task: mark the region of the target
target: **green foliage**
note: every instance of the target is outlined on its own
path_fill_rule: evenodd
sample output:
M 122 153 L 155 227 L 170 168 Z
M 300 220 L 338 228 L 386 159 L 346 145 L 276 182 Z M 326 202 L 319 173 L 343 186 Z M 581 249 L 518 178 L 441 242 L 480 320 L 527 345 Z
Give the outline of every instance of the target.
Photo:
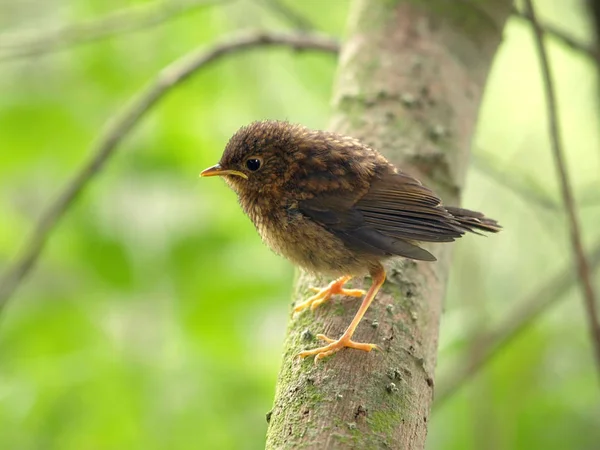
M 265 415 L 271 406 L 291 297 L 293 268 L 264 247 L 230 191 L 217 179 L 198 180 L 199 171 L 217 161 L 228 138 L 238 127 L 258 118 L 286 119 L 325 129 L 337 61 L 330 55 L 267 49 L 250 51 L 212 65 L 169 94 L 128 136 L 111 162 L 73 206 L 52 237 L 37 268 L 13 298 L 0 323 L 0 449 L 256 449 L 264 447 Z M 246 0 L 197 10 L 162 25 L 28 59 L 0 61 L 0 269 L 6 268 L 39 215 L 89 154 L 89 150 L 104 123 L 164 66 L 190 50 L 242 29 L 285 29 L 290 25 L 263 2 Z M 580 298 L 575 290 L 509 347 L 467 386 L 430 417 L 430 449 L 592 449 L 600 442 L 600 401 Z M 438 381 L 478 349 L 472 333 L 487 329 L 552 272 L 570 261 L 568 235 L 562 216 L 530 204 L 474 168 L 462 203 L 498 219 L 507 229 L 488 239 L 469 238 L 457 244 L 441 336 Z M 492 155 L 499 172 L 522 172 L 550 197 L 559 199 L 547 137 L 539 75 L 528 28 L 517 20 L 509 24 L 486 94 L 474 151 Z M 550 40 L 570 168 L 578 194 L 593 202 L 580 213 L 588 244 L 597 237 L 600 160 L 595 69 L 584 57 Z M 0 2 L 0 26 L 8 31 L 33 33 L 104 14 L 125 6 L 117 0 Z M 286 2 L 323 31 L 342 37 L 349 4 L 346 0 Z M 541 2 L 540 8 L 566 28 L 579 29 L 584 20 L 556 2 Z M 372 417 L 371 422 L 385 431 L 386 417 Z

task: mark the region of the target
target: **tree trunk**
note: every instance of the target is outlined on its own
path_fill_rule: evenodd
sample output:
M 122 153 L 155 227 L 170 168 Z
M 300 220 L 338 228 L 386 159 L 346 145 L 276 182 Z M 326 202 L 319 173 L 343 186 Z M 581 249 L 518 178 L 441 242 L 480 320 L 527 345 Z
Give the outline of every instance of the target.
M 465 1 L 429 0 L 355 0 L 352 6 L 348 39 L 341 54 L 337 84 L 334 96 L 334 114 L 331 129 L 360 139 L 383 153 L 402 170 L 416 176 L 441 196 L 445 204 L 458 205 L 469 156 L 469 147 L 486 78 L 511 7 L 510 0 Z M 267 449 L 315 448 L 392 449 L 424 449 L 433 390 L 440 314 L 450 263 L 451 243 L 426 246 L 439 259 L 435 263 L 400 260 L 388 265 L 388 279 L 356 331 L 354 341 L 377 343 L 383 351 L 370 353 L 345 349 L 315 365 L 312 358 L 301 360 L 296 356 L 300 351 L 322 345 L 313 338 L 318 333 L 339 338 L 358 309 L 358 299 L 333 300 L 314 311 L 307 310 L 291 318 L 267 436 Z M 295 300 L 300 301 L 310 295 L 309 285 L 321 286 L 331 280 L 315 279 L 303 273 L 297 283 Z M 371 280 L 354 280 L 354 287 L 368 288 Z

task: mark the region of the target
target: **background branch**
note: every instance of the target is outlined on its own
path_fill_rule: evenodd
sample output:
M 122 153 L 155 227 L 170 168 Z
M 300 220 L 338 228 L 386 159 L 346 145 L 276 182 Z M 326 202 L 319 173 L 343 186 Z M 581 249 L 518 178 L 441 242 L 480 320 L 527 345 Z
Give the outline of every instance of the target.
M 514 193 L 526 201 L 552 213 L 562 213 L 564 208 L 544 188 L 535 178 L 526 173 L 521 170 L 514 170 L 510 168 L 504 169 L 500 168 L 503 164 L 495 159 L 490 153 L 480 151 L 473 154 L 472 160 L 474 167 L 482 173 L 486 177 Z M 600 204 L 600 199 L 596 183 L 591 183 L 581 188 L 582 193 L 578 196 L 577 205 L 581 208 L 598 207 Z
M 262 0 L 262 3 L 274 12 L 279 15 L 292 25 L 295 28 L 302 31 L 309 31 L 317 29 L 309 20 L 284 2 L 283 0 Z
M 193 12 L 205 6 L 218 3 L 225 3 L 234 0 L 173 0 L 171 1 L 159 1 L 146 5 L 133 7 L 111 13 L 105 16 L 81 23 L 70 25 L 57 29 L 33 33 L 23 36 L 0 35 L 0 61 L 7 61 L 22 58 L 35 56 L 57 51 L 78 45 L 154 26 L 184 14 Z M 549 24 L 541 25 L 544 33 L 555 38 L 575 51 L 582 53 L 600 62 L 600 55 L 595 46 L 581 42 L 569 35 L 559 28 Z M 317 28 L 310 21 L 286 4 L 279 0 L 262 0 L 267 7 L 284 18 L 297 29 L 303 31 L 314 30 Z M 512 12 L 514 16 L 529 21 L 531 16 L 526 12 L 522 11 L 515 7 Z
M 297 50 L 317 50 L 337 54 L 338 46 L 336 41 L 320 35 L 309 34 L 250 33 L 225 39 L 208 49 L 202 49 L 194 51 L 177 60 L 162 70 L 150 84 L 136 95 L 122 111 L 109 121 L 91 150 L 91 157 L 64 188 L 55 201 L 51 203 L 36 224 L 22 251 L 0 281 L 0 312 L 21 282 L 31 270 L 43 249 L 50 234 L 58 222 L 91 179 L 99 172 L 114 153 L 120 143 L 141 119 L 167 92 L 187 79 L 198 70 L 227 55 L 257 47 L 276 46 L 288 47 Z
M 526 201 L 536 204 L 542 208 L 553 212 L 557 212 L 561 210 L 560 206 L 543 188 L 538 185 L 532 177 L 517 170 L 510 171 L 510 174 L 498 167 L 500 165 L 497 161 L 493 161 L 491 156 L 485 155 L 481 152 L 473 154 L 473 163 L 476 168 L 489 178 L 521 197 Z
M 526 11 L 530 19 L 534 31 L 535 41 L 540 61 L 548 110 L 548 121 L 552 150 L 561 187 L 561 193 L 568 218 L 573 255 L 575 260 L 584 297 L 584 304 L 586 309 L 591 338 L 600 375 L 600 322 L 597 314 L 596 297 L 590 274 L 590 268 L 583 247 L 579 222 L 568 173 L 564 159 L 558 116 L 557 102 L 555 96 L 553 79 L 543 37 L 543 31 L 538 23 L 533 5 L 531 0 L 525 0 Z
M 600 54 L 594 45 L 581 42 L 568 34 L 559 28 L 550 24 L 542 24 L 537 21 L 539 29 L 544 33 L 556 39 L 568 47 L 593 59 L 598 63 L 600 63 Z M 513 7 L 513 13 L 515 16 L 530 22 L 533 20 L 530 11 L 522 11 L 515 7 Z
M 514 310 L 506 316 L 500 324 L 493 330 L 488 331 L 477 337 L 482 343 L 477 353 L 469 356 L 466 360 L 457 366 L 454 372 L 440 380 L 436 389 L 434 406 L 438 408 L 453 395 L 473 376 L 514 340 L 544 312 L 559 301 L 578 280 L 576 274 L 568 264 L 545 281 L 534 293 L 516 302 Z M 596 243 L 589 256 L 589 261 L 593 270 L 597 270 L 600 265 L 600 243 Z
M 202 8 L 213 4 L 224 3 L 231 0 L 174 0 L 170 1 L 156 1 L 147 5 L 137 6 L 117 11 L 89 21 L 70 25 L 57 29 L 42 31 L 23 36 L 12 37 L 6 34 L 0 36 L 0 61 L 6 61 L 26 57 L 30 57 L 56 51 L 77 45 L 154 26 L 187 13 L 191 13 Z

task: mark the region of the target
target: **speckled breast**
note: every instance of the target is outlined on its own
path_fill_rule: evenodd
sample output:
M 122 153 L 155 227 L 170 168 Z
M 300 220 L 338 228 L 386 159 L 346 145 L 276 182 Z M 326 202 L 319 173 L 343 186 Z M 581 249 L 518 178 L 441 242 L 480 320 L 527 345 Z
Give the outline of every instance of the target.
M 364 260 L 358 259 L 358 255 L 346 247 L 340 239 L 320 225 L 304 215 L 293 206 L 279 205 L 274 207 L 266 205 L 257 198 L 252 201 L 247 201 L 242 203 L 243 208 L 254 224 L 262 239 L 274 252 L 285 257 L 295 264 L 311 272 L 325 275 L 336 276 L 349 274 L 358 275 L 364 273 L 368 270 Z

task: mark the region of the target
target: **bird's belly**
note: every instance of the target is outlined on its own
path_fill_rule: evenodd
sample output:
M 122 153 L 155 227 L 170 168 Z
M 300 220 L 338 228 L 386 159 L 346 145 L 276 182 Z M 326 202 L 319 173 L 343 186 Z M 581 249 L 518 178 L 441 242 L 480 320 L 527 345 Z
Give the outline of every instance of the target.
M 272 250 L 288 259 L 295 264 L 311 272 L 330 276 L 353 275 L 360 275 L 368 272 L 369 262 L 345 246 L 341 240 L 321 226 L 301 214 L 297 213 L 291 216 L 281 217 L 279 223 L 264 221 L 256 226 L 263 240 Z

